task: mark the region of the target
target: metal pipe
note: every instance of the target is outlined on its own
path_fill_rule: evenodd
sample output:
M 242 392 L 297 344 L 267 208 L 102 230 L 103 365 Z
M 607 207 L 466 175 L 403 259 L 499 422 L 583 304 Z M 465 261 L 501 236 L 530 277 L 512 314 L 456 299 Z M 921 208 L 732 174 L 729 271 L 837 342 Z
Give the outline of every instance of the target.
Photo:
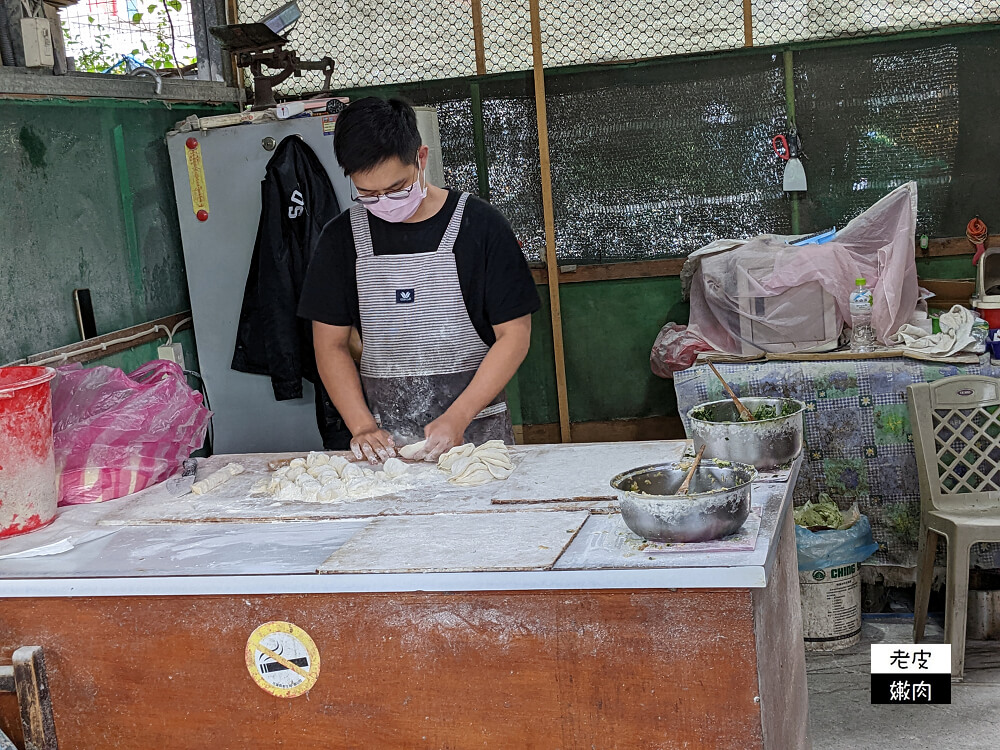
M 17 65 L 9 26 L 9 14 L 6 3 L 0 2 L 0 62 L 5 66 L 13 67 Z

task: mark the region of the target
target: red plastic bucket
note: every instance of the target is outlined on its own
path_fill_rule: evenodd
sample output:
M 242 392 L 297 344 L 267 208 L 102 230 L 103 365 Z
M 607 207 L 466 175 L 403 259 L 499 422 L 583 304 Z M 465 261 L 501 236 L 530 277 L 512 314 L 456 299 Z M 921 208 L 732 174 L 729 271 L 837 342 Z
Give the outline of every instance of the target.
M 53 450 L 51 381 L 57 373 L 52 368 L 24 366 L 0 368 L 0 538 L 28 532 L 54 521 L 57 505 L 57 483 Z

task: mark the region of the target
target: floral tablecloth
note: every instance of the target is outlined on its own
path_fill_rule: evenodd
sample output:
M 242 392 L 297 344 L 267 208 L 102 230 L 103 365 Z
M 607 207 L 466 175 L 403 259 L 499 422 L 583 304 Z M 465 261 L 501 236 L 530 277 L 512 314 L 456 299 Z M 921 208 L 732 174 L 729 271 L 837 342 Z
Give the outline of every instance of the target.
M 857 500 L 861 511 L 869 517 L 880 551 L 868 560 L 868 564 L 916 567 L 920 504 L 916 459 L 906 397 L 906 386 L 960 374 L 1000 375 L 1000 368 L 985 355 L 977 365 L 930 363 L 903 358 L 824 361 L 776 361 L 716 365 L 739 396 L 780 397 L 794 398 L 807 404 L 804 422 L 805 459 L 794 494 L 797 506 L 825 491 L 845 508 Z M 687 412 L 698 403 L 726 398 L 721 385 L 707 365 L 697 365 L 674 375 L 678 406 L 687 427 Z M 1000 545 L 976 545 L 971 552 L 974 567 L 1000 569 Z

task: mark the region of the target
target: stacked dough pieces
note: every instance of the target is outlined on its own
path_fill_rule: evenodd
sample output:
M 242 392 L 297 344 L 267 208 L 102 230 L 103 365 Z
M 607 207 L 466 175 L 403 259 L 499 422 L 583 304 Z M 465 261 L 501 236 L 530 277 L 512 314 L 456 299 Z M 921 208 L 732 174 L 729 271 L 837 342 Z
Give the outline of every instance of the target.
M 508 478 L 514 469 L 507 446 L 501 440 L 492 440 L 477 447 L 471 443 L 453 448 L 441 456 L 438 461 L 438 467 L 450 475 L 448 481 L 458 485 L 469 486 L 479 485 L 498 479 L 502 480 Z
M 253 489 L 276 496 L 280 500 L 288 502 L 336 502 L 348 499 L 359 499 L 389 494 L 409 486 L 405 480 L 407 465 L 398 459 L 388 459 L 380 472 L 352 463 L 342 457 L 313 452 L 305 458 L 294 459 L 289 466 L 276 470 L 269 480 L 265 480 Z

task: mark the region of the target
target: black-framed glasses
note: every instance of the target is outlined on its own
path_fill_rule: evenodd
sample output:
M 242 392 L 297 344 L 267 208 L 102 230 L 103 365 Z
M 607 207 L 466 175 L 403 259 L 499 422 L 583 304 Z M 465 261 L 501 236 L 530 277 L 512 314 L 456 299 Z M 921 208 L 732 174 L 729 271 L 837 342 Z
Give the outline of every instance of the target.
M 371 205 L 377 203 L 382 197 L 392 200 L 403 200 L 409 197 L 412 191 L 419 183 L 419 161 L 417 164 L 418 173 L 417 180 L 407 188 L 396 191 L 374 195 L 357 195 L 352 197 L 353 201 L 363 205 Z M 353 190 L 358 191 L 352 180 L 351 185 Z

